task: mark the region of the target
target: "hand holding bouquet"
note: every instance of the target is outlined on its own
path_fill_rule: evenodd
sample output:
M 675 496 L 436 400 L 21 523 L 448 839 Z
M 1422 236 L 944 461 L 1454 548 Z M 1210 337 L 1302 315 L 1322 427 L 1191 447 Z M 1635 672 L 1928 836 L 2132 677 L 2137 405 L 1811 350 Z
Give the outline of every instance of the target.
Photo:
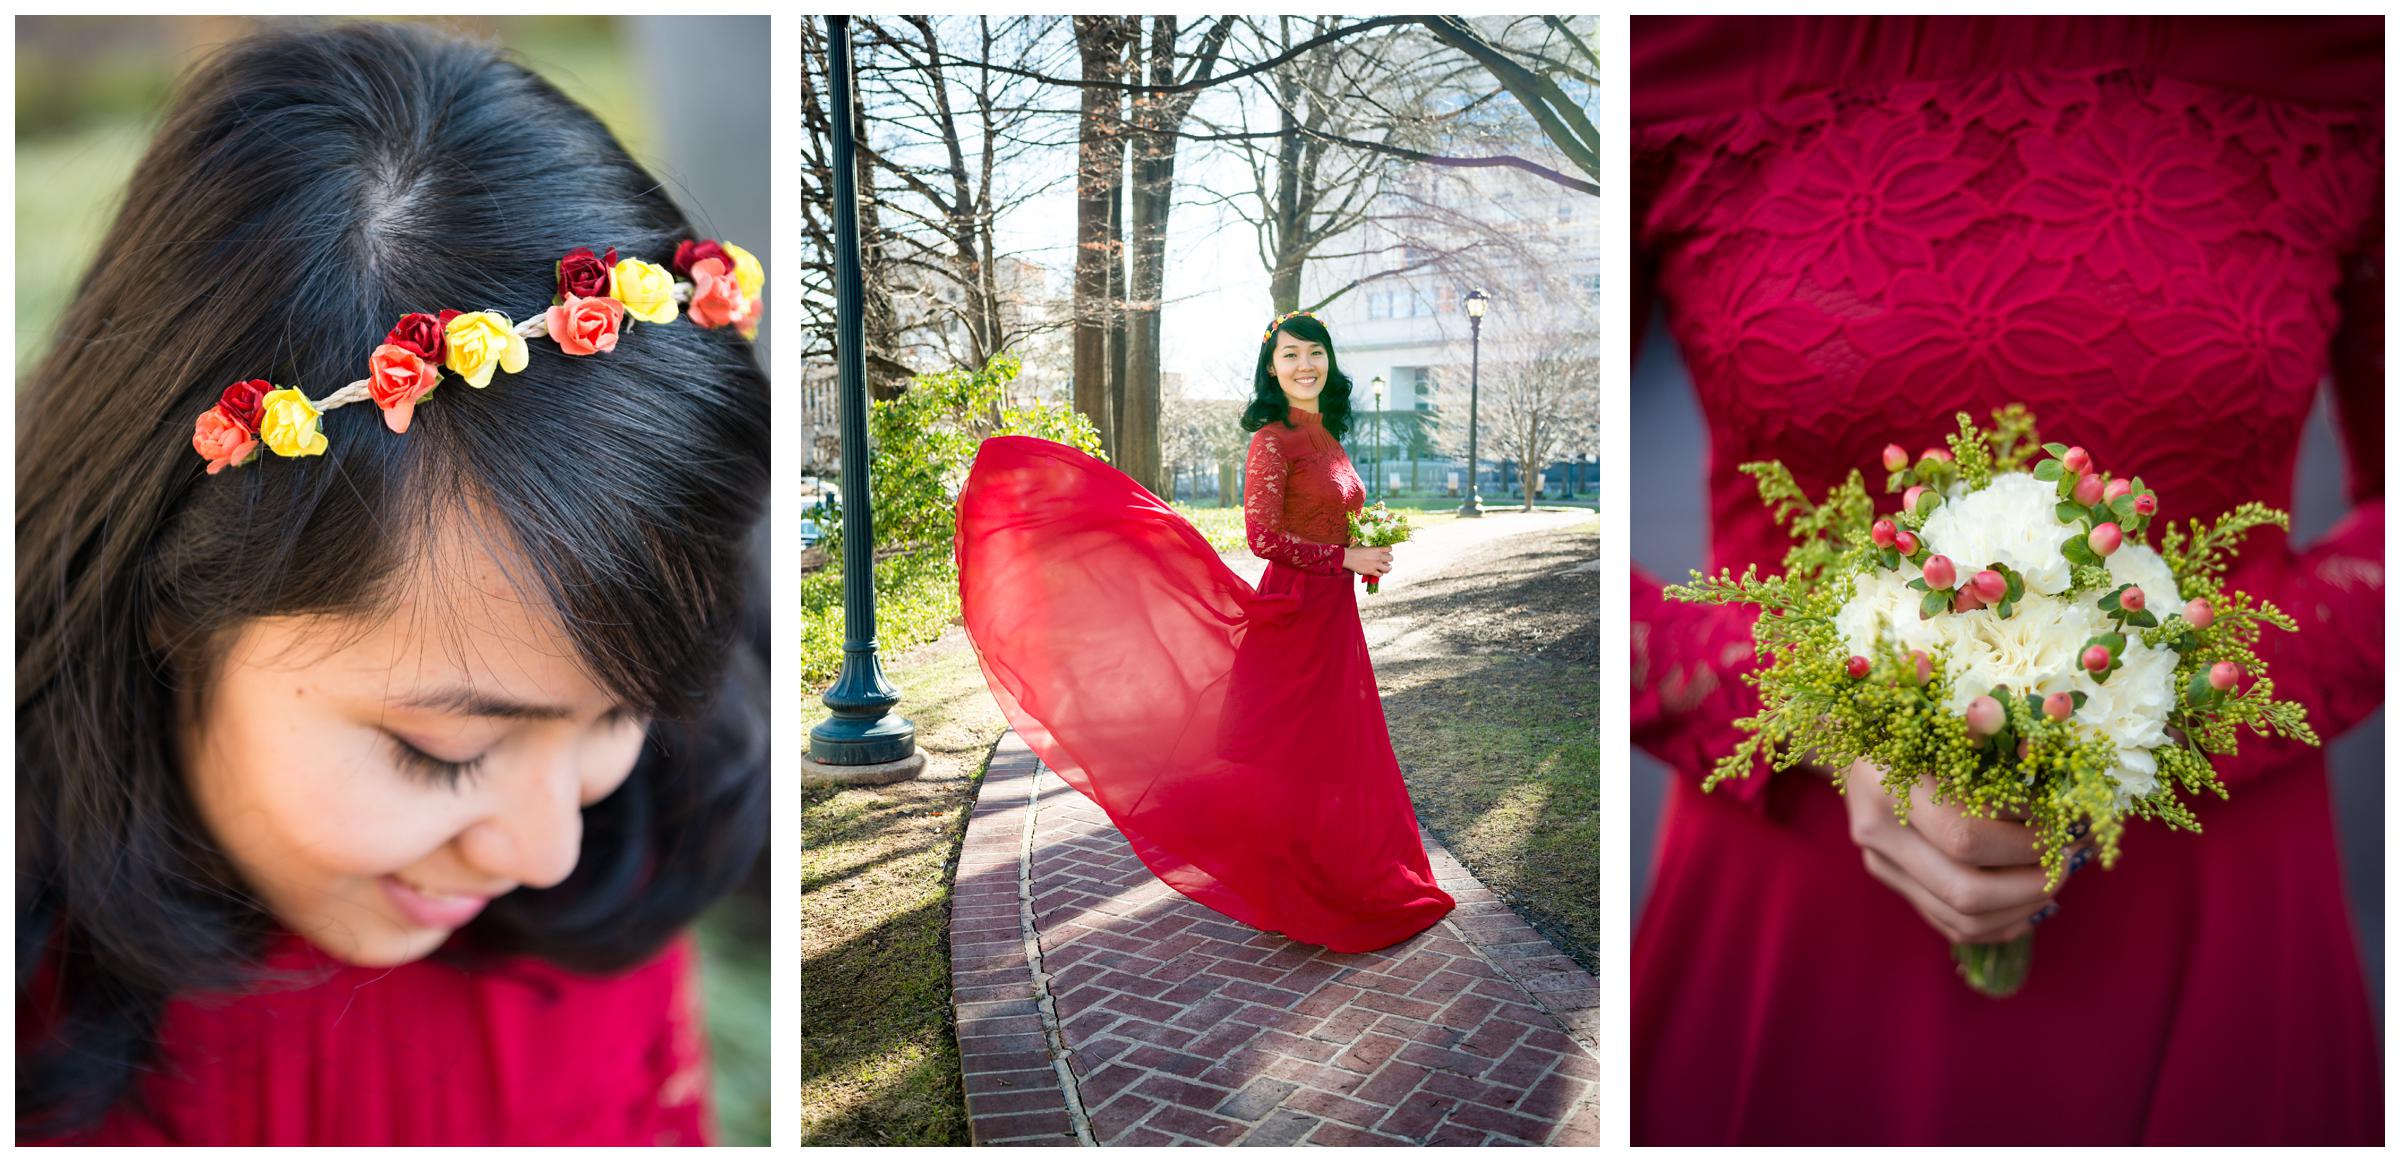
M 1379 501 L 1362 512 L 1348 513 L 1348 538 L 1351 545 L 1363 547 L 1379 547 L 1397 544 L 1409 539 L 1411 531 L 1406 516 L 1392 511 Z M 1366 577 L 1366 592 L 1373 595 L 1379 591 L 1379 575 Z
M 2061 881 L 2067 848 L 2088 834 L 2104 867 L 2113 866 L 2127 818 L 2148 818 L 2196 833 L 2200 827 L 2177 792 L 2225 795 L 2209 756 L 2235 753 L 2239 727 L 2317 744 L 2300 705 L 2280 700 L 2253 649 L 2264 626 L 2296 628 L 2280 609 L 2220 586 L 2236 540 L 2251 527 L 2289 527 L 2286 514 L 2251 503 L 2183 531 L 2161 523 L 2157 549 L 2146 543 L 2161 502 L 2139 479 L 2108 476 L 2081 447 L 2037 443 L 2032 416 L 2017 405 L 1998 411 L 1990 433 L 1959 413 L 1959 434 L 1912 461 L 1898 445 L 1885 448 L 1886 490 L 1902 494 L 1898 513 L 1878 514 L 1858 471 L 1813 505 L 1780 462 L 1742 464 L 1795 542 L 1780 577 L 1719 575 L 1667 590 L 1678 600 L 1761 607 L 1753 635 L 1765 663 L 1747 678 L 1760 692 L 1760 713 L 1735 723 L 1748 734 L 1704 784 L 1749 774 L 1762 758 L 1781 770 L 1808 758 L 1840 774 L 1862 758 L 1880 768 L 1902 824 L 1920 776 L 1933 786 L 1932 800 L 1981 818 L 2021 817 L 2032 830 L 2049 891 Z M 2031 936 L 2008 943 L 1953 946 L 1963 976 L 1986 995 L 2008 996 L 2023 982 Z

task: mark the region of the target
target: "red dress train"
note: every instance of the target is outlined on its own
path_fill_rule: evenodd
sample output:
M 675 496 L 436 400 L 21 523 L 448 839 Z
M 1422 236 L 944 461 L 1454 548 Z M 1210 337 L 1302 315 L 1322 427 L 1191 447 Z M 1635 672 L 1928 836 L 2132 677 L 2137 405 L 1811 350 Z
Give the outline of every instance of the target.
M 1271 423 L 1252 438 L 1245 502 L 1250 547 L 1270 562 L 1256 589 L 1232 572 L 1191 523 L 1123 473 L 1071 447 L 1037 438 L 1005 435 L 984 442 L 958 501 L 956 547 L 964 621 L 997 704 L 1043 763 L 1105 811 L 1146 866 L 1175 890 L 1237 921 L 1340 952 L 1370 951 L 1398 943 L 1436 923 L 1454 904 L 1433 878 L 1389 737 L 1358 613 L 1353 575 L 1341 568 L 1346 516 L 1363 494 L 1345 455 L 1313 414 L 1295 411 L 1292 429 Z
M 2289 509 L 2303 423 L 2328 373 L 2351 465 L 2351 514 L 2310 546 L 2267 528 L 2250 533 L 2229 584 L 2274 601 L 2300 624 L 2261 642 L 2280 695 L 2300 701 L 2327 740 L 2375 710 L 2383 688 L 2381 22 L 2156 18 L 1635 18 L 1632 28 L 1636 332 L 1655 292 L 1684 355 L 1710 431 L 1710 568 L 1775 567 L 1788 547 L 1737 464 L 1777 457 L 1813 495 L 1876 463 L 1884 443 L 1937 447 L 1955 413 L 2028 403 L 2047 438 L 2085 445 L 2102 467 L 2142 475 L 2180 525 L 2252 499 Z M 1761 771 L 1702 795 L 1696 782 L 1738 739 L 1731 722 L 1755 709 L 1749 615 L 1673 602 L 1637 573 L 1632 597 L 1633 741 L 1675 768 L 1631 965 L 1634 1144 L 2379 1144 L 2384 1120 L 2381 1056 L 2340 875 L 2323 751 L 2249 736 L 2220 768 L 2231 798 L 2193 803 L 2204 835 L 2134 824 L 2115 870 L 2085 869 L 2061 890 L 2021 993 L 1995 1002 L 1958 981 L 1942 939 L 1862 867 L 1841 800 L 1822 777 Z

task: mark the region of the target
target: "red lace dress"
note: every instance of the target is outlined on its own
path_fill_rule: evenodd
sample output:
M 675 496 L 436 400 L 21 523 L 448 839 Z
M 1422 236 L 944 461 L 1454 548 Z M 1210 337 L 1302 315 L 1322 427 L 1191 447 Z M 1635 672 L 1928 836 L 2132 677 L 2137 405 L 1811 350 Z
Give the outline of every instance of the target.
M 2262 646 L 2279 687 L 2331 739 L 2377 707 L 2382 686 L 2381 22 L 1918 18 L 1818 19 L 1634 18 L 1636 320 L 1662 299 L 1710 427 L 1710 568 L 1778 564 L 1787 546 L 1736 464 L 1779 457 L 1813 494 L 1874 463 L 1882 445 L 1936 446 L 1955 413 L 2026 402 L 2049 433 L 2156 487 L 2170 516 L 2207 518 L 2245 499 L 2288 508 L 2304 418 L 2328 373 L 2350 457 L 2352 513 L 2314 545 L 2253 532 L 2231 581 L 2299 620 Z M 1679 771 L 1663 812 L 1655 884 L 1631 950 L 1635 1143 L 2380 1143 L 2381 1061 L 2337 862 L 2322 752 L 2245 737 L 2239 758 L 2219 763 L 2232 797 L 2196 803 L 2202 837 L 2136 824 L 2115 870 L 2078 874 L 2039 933 L 2027 987 L 2006 1002 L 1980 998 L 1956 979 L 1943 940 L 1865 870 L 1831 785 L 1800 770 L 1696 789 L 1753 703 L 1748 615 L 1664 601 L 1655 580 L 1634 577 L 1632 645 L 1634 741 Z
M 683 936 L 653 961 L 613 977 L 589 977 L 523 958 L 472 973 L 427 959 L 390 969 L 346 966 L 286 932 L 267 956 L 267 965 L 300 985 L 233 997 L 178 997 L 161 1021 L 162 1067 L 136 1082 L 157 1120 L 147 1120 L 123 1103 L 92 1133 L 39 1145 L 706 1145 L 710 1141 L 706 1053 L 692 941 Z M 20 1020 L 40 1027 L 47 1018 L 20 1011 Z
M 1250 548 L 1270 562 L 1256 588 L 1234 573 L 1189 521 L 1124 474 L 1066 445 L 1019 435 L 985 441 L 958 501 L 956 546 L 964 620 L 997 704 L 1044 763 L 1106 812 L 1147 867 L 1176 890 L 1240 922 L 1344 953 L 1391 946 L 1435 924 L 1454 904 L 1435 883 L 1390 740 L 1357 609 L 1354 576 L 1341 567 L 1347 512 L 1360 506 L 1364 491 L 1341 448 L 1313 414 L 1296 412 L 1294 428 L 1271 424 L 1252 437 L 1245 504 Z

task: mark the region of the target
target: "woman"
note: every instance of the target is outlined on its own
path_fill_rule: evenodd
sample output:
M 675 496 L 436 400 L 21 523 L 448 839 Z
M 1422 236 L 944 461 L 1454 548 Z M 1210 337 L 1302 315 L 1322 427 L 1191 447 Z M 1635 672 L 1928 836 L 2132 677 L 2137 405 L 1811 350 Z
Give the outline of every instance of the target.
M 1363 488 L 1337 440 L 1350 421 L 1350 388 L 1323 323 L 1303 312 L 1278 318 L 1261 339 L 1244 427 L 1252 432 L 1244 498 L 1249 546 L 1269 563 L 1256 589 L 1234 574 L 1186 519 L 1125 475 L 1067 446 L 1028 437 L 1002 436 L 984 442 L 959 501 L 957 547 L 964 619 L 997 703 L 1044 764 L 1104 809 L 1143 862 L 1170 887 L 1242 923 L 1341 952 L 1375 951 L 1428 929 L 1454 905 L 1433 879 L 1389 737 L 1360 622 L 1353 576 L 1388 573 L 1391 549 L 1346 546 L 1347 514 L 1363 505 Z
M 1884 444 L 1937 448 L 1954 415 L 2025 402 L 2048 434 L 2144 477 L 2179 519 L 2206 519 L 2246 499 L 2289 508 L 2295 452 L 2320 377 L 2330 371 L 2352 465 L 2350 518 L 2305 551 L 2268 530 L 2250 535 L 2228 585 L 2272 600 L 2301 624 L 2262 643 L 2279 689 L 2330 739 L 2375 709 L 2382 684 L 2380 21 L 1912 18 L 1636 19 L 1633 38 L 1637 333 L 1656 292 L 1687 360 L 1711 430 L 1711 567 L 1774 566 L 1788 546 L 1736 464 L 1781 458 L 1812 495 L 1875 463 Z M 1674 768 L 1650 898 L 1632 949 L 1635 1142 L 2049 1144 L 2381 1141 L 2380 1059 L 2335 857 L 2322 752 L 2247 736 L 2219 767 L 2232 797 L 2194 803 L 2204 836 L 2133 827 L 2114 870 L 2086 869 L 2044 893 L 2026 828 L 1926 805 L 1904 831 L 1867 771 L 1853 771 L 1846 801 L 1818 771 L 1758 772 L 1703 796 L 1697 786 L 1754 704 L 1747 617 L 1662 600 L 1656 581 L 1634 577 L 1634 740 Z M 1952 972 L 1947 940 L 2003 941 L 2042 925 L 2024 991 L 1998 1002 L 1973 993 Z
M 738 325 L 749 310 L 717 247 L 677 276 L 649 262 L 595 280 L 593 242 L 662 262 L 694 233 L 660 187 L 585 110 L 495 51 L 416 28 L 360 24 L 239 42 L 194 74 L 141 165 L 48 357 L 20 389 L 17 507 L 18 1139 L 77 1144 L 699 1143 L 707 1137 L 706 1072 L 687 924 L 747 873 L 765 841 L 764 676 L 745 637 L 751 536 L 767 482 L 767 383 Z M 689 275 L 679 299 L 649 293 Z

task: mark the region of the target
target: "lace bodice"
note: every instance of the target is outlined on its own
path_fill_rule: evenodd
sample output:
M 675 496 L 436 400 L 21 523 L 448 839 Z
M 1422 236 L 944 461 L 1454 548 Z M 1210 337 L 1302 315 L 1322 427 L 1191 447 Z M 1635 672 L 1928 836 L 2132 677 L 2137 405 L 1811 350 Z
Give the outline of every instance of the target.
M 1249 549 L 1259 557 L 1308 572 L 1330 575 L 1340 573 L 1348 534 L 1347 515 L 1364 507 L 1364 488 L 1340 443 L 1325 428 L 1320 415 L 1295 408 L 1290 413 L 1295 428 L 1271 422 L 1252 435 L 1246 466 L 1245 519 Z
M 1635 52 L 1634 191 L 1638 335 L 1655 292 L 1684 355 L 1710 429 L 1711 567 L 1775 566 L 1788 545 L 1736 464 L 1781 458 L 1813 495 L 1874 464 L 1884 443 L 1936 447 L 1961 409 L 1982 418 L 2012 400 L 2031 406 L 2048 437 L 2085 445 L 2104 468 L 2143 475 L 2176 519 L 2208 518 L 2246 499 L 2289 508 L 2303 423 L 2322 377 L 2332 372 L 2360 511 L 2305 557 L 2270 529 L 2250 536 L 2235 581 L 2299 617 L 2299 635 L 2269 635 L 2279 683 L 2306 701 L 2327 736 L 2371 709 L 2381 685 L 2381 125 L 2378 84 L 2351 105 L 2272 96 L 2182 74 L 2221 68 L 2234 30 L 2165 28 L 2136 21 L 2064 47 L 2007 29 L 1961 46 L 1980 26 L 1900 20 L 1869 30 L 1834 21 L 1799 49 L 1753 47 L 1772 59 L 1729 65 L 1696 26 L 1680 26 Z M 1670 761 L 1694 770 L 1731 744 L 1727 724 L 1752 703 L 1735 675 L 1750 664 L 1746 618 L 1663 603 L 1648 578 L 1635 579 L 1636 734 Z M 1715 109 L 1689 78 L 1705 56 L 1726 81 Z M 1645 73 L 1680 81 L 1644 110 Z M 1838 59 L 1847 71 L 1810 78 L 1808 62 Z

